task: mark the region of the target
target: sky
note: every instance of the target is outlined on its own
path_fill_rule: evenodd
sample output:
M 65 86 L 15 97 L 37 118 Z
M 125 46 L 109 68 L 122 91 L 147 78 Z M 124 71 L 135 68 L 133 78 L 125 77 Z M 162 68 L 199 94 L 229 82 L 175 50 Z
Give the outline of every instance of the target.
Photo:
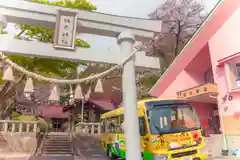
M 163 1 L 164 0 L 88 0 L 88 1 L 97 6 L 97 12 L 99 12 L 118 15 L 134 17 L 147 18 L 148 14 L 151 12 L 160 5 Z M 95 35 L 84 34 L 80 34 L 79 36 L 90 44 L 92 48 L 100 48 L 105 47 L 109 48 L 116 47 L 117 43 L 115 38 L 104 37 Z M 206 12 L 210 12 L 212 9 L 216 4 L 218 0 L 198 0 L 200 1 L 204 4 Z M 13 25 L 9 25 L 8 30 L 9 34 L 10 33 L 16 32 Z
M 100 12 L 118 15 L 126 16 L 144 18 L 148 18 L 148 14 L 155 10 L 160 4 L 164 2 L 163 0 L 90 0 L 88 1 L 97 6 L 97 11 Z M 116 43 L 116 39 L 114 38 L 102 37 L 93 35 L 89 36 L 89 35 L 82 34 L 81 37 L 86 40 L 90 43 L 91 47 L 95 47 L 99 48 L 104 47 L 113 47 L 117 45 Z M 200 0 L 203 4 L 205 7 L 206 12 L 210 12 L 219 0 Z M 140 7 L 135 7 L 138 6 Z

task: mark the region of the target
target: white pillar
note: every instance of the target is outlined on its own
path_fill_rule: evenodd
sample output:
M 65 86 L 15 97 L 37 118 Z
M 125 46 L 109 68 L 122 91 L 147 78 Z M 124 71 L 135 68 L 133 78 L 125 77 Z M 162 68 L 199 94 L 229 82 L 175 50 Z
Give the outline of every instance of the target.
M 124 116 L 124 120 L 126 125 L 126 129 L 124 132 L 125 137 L 126 141 L 126 159 L 129 160 L 140 160 L 141 158 L 140 133 L 139 135 L 139 125 L 137 113 L 137 99 L 136 92 L 135 61 L 135 56 L 133 56 L 129 61 L 124 64 L 123 69 L 122 81 L 123 95 Z M 126 55 L 130 57 L 133 53 L 133 45 L 135 41 L 135 40 L 134 36 L 130 33 L 128 32 L 124 32 L 119 35 L 118 40 L 118 44 L 120 45 L 121 53 Z
M 3 32 L 1 31 L 7 27 L 7 22 L 5 16 L 4 16 L 0 14 L 0 32 Z

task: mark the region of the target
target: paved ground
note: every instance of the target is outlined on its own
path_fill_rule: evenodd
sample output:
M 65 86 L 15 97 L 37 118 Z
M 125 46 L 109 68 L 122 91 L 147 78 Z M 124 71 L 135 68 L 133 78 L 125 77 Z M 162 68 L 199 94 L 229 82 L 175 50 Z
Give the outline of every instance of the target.
M 97 137 L 83 136 L 79 136 L 75 137 L 77 138 L 76 144 L 77 154 L 79 155 L 79 159 L 82 160 L 101 160 L 106 160 L 108 159 L 104 151 L 100 149 L 99 145 L 99 141 Z M 77 158 L 76 160 L 78 160 Z
M 100 155 L 95 154 L 91 155 L 91 152 L 88 152 L 81 156 L 73 156 L 75 157 L 69 156 L 34 156 L 30 157 L 26 156 L 25 157 L 21 156 L 18 157 L 17 155 L 9 157 L 1 158 L 0 159 L 1 160 L 110 160 L 107 157 Z M 228 157 L 215 157 L 213 158 L 209 157 L 209 160 L 240 160 L 240 158 Z M 94 153 L 96 153 L 95 151 Z
M 98 151 L 94 152 L 95 154 L 91 155 L 89 154 L 94 153 L 92 152 L 86 151 L 88 152 L 82 153 L 85 155 L 79 156 L 73 156 L 75 157 L 69 156 L 35 156 L 31 157 L 25 156 L 26 157 L 22 156 L 17 157 L 17 155 L 6 158 L 0 158 L 0 160 L 109 160 L 104 156 L 96 154 L 100 152 Z M 213 158 L 209 158 L 209 160 L 240 160 L 240 158 L 228 157 L 217 157 Z
M 76 151 L 78 155 L 78 156 L 71 157 L 73 156 L 34 156 L 30 157 L 26 155 L 22 154 L 15 154 L 17 155 L 11 154 L 0 155 L 0 160 L 108 160 L 108 159 L 105 154 L 100 148 L 99 150 L 99 142 L 97 137 L 83 136 L 77 136 L 76 145 L 77 148 Z M 215 157 L 213 158 L 209 157 L 209 160 L 240 160 L 240 158 L 228 157 Z

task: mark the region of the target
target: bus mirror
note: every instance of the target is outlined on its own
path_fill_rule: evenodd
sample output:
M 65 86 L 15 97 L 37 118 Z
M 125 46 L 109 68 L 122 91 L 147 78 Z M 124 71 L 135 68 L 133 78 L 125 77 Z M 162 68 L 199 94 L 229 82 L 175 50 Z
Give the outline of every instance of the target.
M 125 125 L 124 122 L 122 123 L 121 124 L 121 128 L 124 132 L 125 129 Z

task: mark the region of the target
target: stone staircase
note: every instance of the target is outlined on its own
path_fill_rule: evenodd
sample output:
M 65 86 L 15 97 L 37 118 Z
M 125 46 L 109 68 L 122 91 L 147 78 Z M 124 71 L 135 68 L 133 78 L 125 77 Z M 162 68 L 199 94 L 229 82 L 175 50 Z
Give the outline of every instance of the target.
M 69 156 L 73 155 L 73 153 L 71 145 L 70 137 L 69 133 L 61 132 L 52 132 L 48 133 L 42 143 L 43 143 L 41 149 L 41 156 L 49 156 L 54 155 L 65 156 Z

